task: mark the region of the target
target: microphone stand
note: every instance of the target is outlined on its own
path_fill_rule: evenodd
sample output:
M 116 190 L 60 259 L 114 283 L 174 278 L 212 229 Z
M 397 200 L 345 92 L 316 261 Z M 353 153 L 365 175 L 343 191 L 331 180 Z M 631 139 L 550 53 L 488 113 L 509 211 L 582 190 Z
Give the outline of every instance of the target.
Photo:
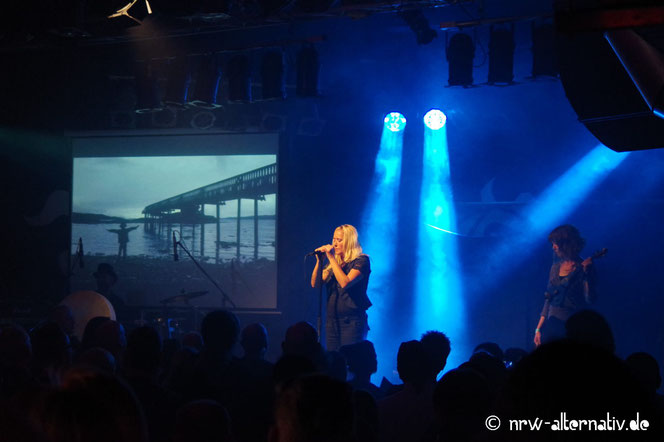
M 81 248 L 81 240 L 79 237 L 79 242 L 78 242 L 76 251 L 74 255 L 73 261 L 70 262 L 69 276 L 74 276 L 75 274 L 76 273 L 72 270 L 78 265 L 79 268 L 83 268 L 82 257 L 83 254 Z
M 318 294 L 319 300 L 317 322 L 317 329 L 319 340 L 320 341 L 322 334 L 322 314 L 323 292 L 323 283 L 322 279 L 323 267 L 323 256 L 317 256 L 319 265 L 318 266 L 318 270 L 316 276 L 316 282 L 318 286 Z
M 183 244 L 179 239 L 174 243 L 181 248 L 193 262 L 197 267 L 206 277 L 218 290 L 222 296 L 222 305 L 225 309 L 227 301 L 233 308 L 237 308 L 236 304 L 232 300 L 224 291 L 218 284 L 205 270 Z

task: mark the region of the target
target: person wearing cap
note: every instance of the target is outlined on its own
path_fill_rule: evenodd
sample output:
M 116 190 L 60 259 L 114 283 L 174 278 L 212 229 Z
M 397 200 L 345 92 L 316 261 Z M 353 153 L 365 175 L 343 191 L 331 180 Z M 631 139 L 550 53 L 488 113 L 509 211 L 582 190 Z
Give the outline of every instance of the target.
M 106 297 L 113 307 L 118 321 L 126 319 L 126 305 L 122 299 L 114 293 L 113 286 L 117 283 L 118 277 L 112 265 L 108 263 L 100 263 L 97 268 L 97 271 L 93 273 L 95 279 L 97 284 L 97 292 Z

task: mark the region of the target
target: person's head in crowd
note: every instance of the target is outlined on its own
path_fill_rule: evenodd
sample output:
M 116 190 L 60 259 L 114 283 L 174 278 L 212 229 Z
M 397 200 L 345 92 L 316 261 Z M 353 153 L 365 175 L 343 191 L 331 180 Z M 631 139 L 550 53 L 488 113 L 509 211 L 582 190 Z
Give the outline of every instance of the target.
M 401 343 L 397 356 L 397 370 L 400 378 L 406 386 L 411 385 L 418 391 L 427 384 L 435 382 L 435 374 L 433 371 L 431 361 L 428 353 L 421 341 L 413 340 Z
M 640 383 L 641 383 L 647 392 L 655 393 L 660 388 L 662 381 L 659 364 L 653 356 L 644 352 L 637 352 L 628 356 L 625 361 L 631 372 Z
M 61 304 L 52 309 L 48 317 L 49 321 L 57 323 L 60 327 L 66 334 L 70 336 L 73 334 L 75 325 L 75 320 L 71 310 L 67 305 Z
M 556 227 L 553 231 L 550 232 L 548 239 L 551 244 L 556 255 L 557 256 L 562 259 L 573 259 L 577 257 L 585 245 L 585 241 L 581 236 L 579 231 L 575 226 L 567 224 Z
M 498 344 L 493 342 L 484 342 L 479 344 L 475 347 L 473 351 L 473 355 L 479 353 L 485 353 L 501 361 L 505 360 L 504 359 L 504 355 L 502 350 Z
M 244 357 L 251 359 L 264 359 L 267 350 L 268 342 L 268 338 L 267 331 L 264 325 L 260 323 L 253 323 L 246 326 L 241 333 L 240 343 L 244 350 Z
M 274 366 L 273 371 L 273 383 L 276 385 L 303 375 L 314 374 L 318 368 L 310 358 L 295 354 L 285 354 L 279 358 L 279 359 Z
M 96 339 L 96 333 L 98 328 L 104 323 L 111 320 L 110 318 L 105 316 L 98 316 L 90 319 L 85 326 L 83 334 L 81 341 L 81 350 L 86 350 L 86 349 L 98 346 Z
M 189 347 L 194 349 L 198 351 L 202 350 L 204 345 L 202 335 L 195 331 L 191 331 L 186 333 L 182 336 L 181 343 L 182 347 Z
M 572 419 L 600 420 L 607 418 L 607 412 L 613 419 L 624 419 L 628 422 L 639 414 L 639 419 L 648 420 L 651 424 L 647 432 L 630 432 L 629 440 L 662 440 L 661 430 L 649 398 L 629 371 L 625 363 L 609 352 L 596 346 L 567 339 L 540 345 L 536 350 L 522 359 L 512 372 L 497 402 L 498 408 L 495 413 L 505 422 L 511 419 L 538 419 L 551 422 L 561 418 L 562 410 Z M 575 441 L 600 440 L 613 440 L 601 432 L 565 432 L 565 440 Z M 499 440 L 522 441 L 533 440 L 532 433 L 513 431 L 503 433 L 504 439 Z M 544 440 L 559 440 L 560 433 L 550 432 L 542 435 Z
M 94 341 L 95 345 L 103 348 L 112 353 L 116 361 L 121 364 L 127 344 L 127 340 L 125 330 L 122 324 L 114 320 L 108 320 L 100 324 L 96 329 L 94 333 Z
M 469 441 L 474 440 L 477 433 L 484 430 L 484 422 L 489 414 L 492 397 L 489 386 L 484 376 L 474 370 L 466 368 L 457 368 L 446 373 L 436 385 L 433 395 L 433 401 L 439 441 Z
M 348 370 L 352 374 L 354 379 L 363 379 L 368 381 L 371 375 L 377 371 L 377 358 L 374 346 L 372 342 L 367 340 L 356 343 L 343 346 L 339 350 L 345 357 L 347 362 Z
M 115 376 L 87 368 L 78 367 L 66 372 L 60 387 L 48 395 L 44 400 L 38 418 L 51 442 L 91 441 L 100 442 L 148 442 L 147 427 L 139 404 L 131 390 Z
M 228 412 L 220 403 L 212 400 L 198 400 L 190 402 L 179 408 L 176 414 L 175 427 L 173 438 L 173 442 L 232 442 L 231 421 Z
M 125 371 L 127 375 L 131 375 L 142 376 L 148 378 L 155 378 L 158 372 L 161 357 L 162 345 L 161 335 L 152 327 L 148 326 L 143 326 L 132 330 L 128 336 L 124 362 Z
M 99 370 L 100 371 L 108 373 L 115 374 L 117 370 L 116 362 L 114 356 L 107 350 L 100 347 L 93 347 L 79 353 L 74 362 L 76 366 L 86 367 Z
M 14 407 L 2 406 L 0 409 L 0 441 L 5 442 L 50 442 L 46 435 L 41 429 L 37 423 L 32 421 L 28 415 L 21 408 Z
M 32 347 L 29 335 L 23 328 L 15 324 L 10 324 L 0 327 L 0 368 L 5 367 L 9 367 L 20 368 L 26 370 L 29 368 L 32 356 Z
M 429 356 L 433 365 L 432 370 L 434 370 L 436 376 L 445 368 L 448 357 L 451 351 L 451 346 L 449 338 L 444 333 L 436 331 L 428 331 L 422 335 L 420 341 L 423 345 Z
M 108 263 L 100 263 L 97 268 L 97 271 L 93 273 L 97 286 L 97 291 L 102 294 L 106 294 L 116 283 L 118 279 L 118 277 L 114 270 L 112 265 Z
M 344 356 L 341 352 L 337 351 L 329 351 L 325 353 L 326 365 L 325 374 L 326 374 L 335 379 L 342 381 L 346 381 L 347 377 L 347 364 L 346 360 Z
M 57 376 L 71 364 L 72 352 L 69 338 L 55 322 L 48 322 L 40 325 L 31 332 L 30 338 L 32 345 L 33 356 L 32 361 L 34 373 L 40 377 L 48 377 L 52 382 L 57 380 Z
M 592 310 L 582 310 L 573 314 L 565 323 L 566 337 L 581 342 L 597 346 L 606 350 L 612 353 L 615 351 L 615 340 L 611 329 L 608 323 L 604 317 L 598 313 Z
M 182 396 L 186 397 L 195 382 L 196 365 L 199 355 L 198 351 L 190 347 L 184 347 L 175 351 L 170 359 L 170 363 L 166 366 L 162 366 L 165 372 L 163 376 L 163 385 L 168 389 Z
M 297 354 L 305 356 L 309 355 L 317 350 L 319 346 L 318 338 L 318 334 L 315 328 L 309 323 L 305 321 L 301 321 L 288 327 L 286 332 L 284 341 L 282 343 L 282 350 L 284 354 Z
M 282 347 L 283 355 L 299 355 L 310 359 L 319 370 L 323 370 L 326 364 L 324 352 L 322 345 L 318 342 L 318 334 L 315 328 L 309 322 L 301 321 L 289 327 L 286 332 L 284 341 L 282 343 Z
M 237 342 L 240 329 L 240 324 L 236 315 L 230 311 L 224 310 L 217 310 L 209 313 L 204 317 L 201 326 L 201 333 L 206 351 L 208 351 L 219 356 L 225 356 L 230 357 L 233 347 Z
M 296 378 L 283 384 L 277 394 L 274 410 L 274 422 L 268 437 L 268 442 L 345 442 L 354 440 L 354 411 L 351 387 L 346 383 L 323 375 L 311 375 Z
M 480 374 L 486 379 L 491 391 L 495 395 L 503 387 L 509 373 L 502 360 L 495 357 L 487 353 L 479 351 L 481 352 L 474 353 L 468 361 L 462 364 L 459 368 L 469 369 L 474 370 Z
M 526 350 L 519 348 L 513 347 L 509 347 L 511 348 L 506 349 L 504 353 L 504 362 L 507 369 L 513 369 L 516 364 L 528 354 Z

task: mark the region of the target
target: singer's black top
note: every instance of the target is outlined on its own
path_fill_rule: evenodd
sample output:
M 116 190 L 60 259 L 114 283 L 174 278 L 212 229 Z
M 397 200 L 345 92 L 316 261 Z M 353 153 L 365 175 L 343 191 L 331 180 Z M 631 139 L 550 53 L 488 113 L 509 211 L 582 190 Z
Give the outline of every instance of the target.
M 565 321 L 576 311 L 594 302 L 596 297 L 595 288 L 595 277 L 594 266 L 590 267 L 588 273 L 584 272 L 581 263 L 582 259 L 578 256 L 575 260 L 576 267 L 572 272 L 563 277 L 559 276 L 561 261 L 555 262 L 551 267 L 547 289 L 545 295 L 545 300 L 541 315 L 548 319 L 552 317 Z
M 367 295 L 367 290 L 369 278 L 371 272 L 369 256 L 362 254 L 352 261 L 345 263 L 341 266 L 342 270 L 347 274 L 353 269 L 359 270 L 363 277 L 360 281 L 346 288 L 341 287 L 334 276 L 334 273 L 330 271 L 330 276 L 326 282 L 328 297 L 328 304 L 327 313 L 328 317 L 360 315 L 372 305 Z

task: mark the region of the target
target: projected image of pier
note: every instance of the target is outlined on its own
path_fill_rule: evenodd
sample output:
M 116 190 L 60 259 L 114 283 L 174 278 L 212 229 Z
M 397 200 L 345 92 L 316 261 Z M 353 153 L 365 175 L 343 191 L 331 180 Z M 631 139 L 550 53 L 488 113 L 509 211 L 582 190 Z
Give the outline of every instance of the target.
M 277 157 L 273 154 L 237 155 L 156 157 L 75 158 L 72 224 L 72 254 L 76 251 L 79 237 L 83 240 L 86 266 L 71 278 L 73 289 L 95 289 L 96 283 L 93 274 L 100 263 L 111 263 L 119 277 L 116 287 L 128 305 L 159 306 L 163 300 L 183 292 L 207 292 L 191 302 L 200 307 L 224 307 L 219 292 L 179 246 L 179 261 L 174 260 L 173 233 L 181 244 L 230 297 L 238 308 L 271 309 L 276 308 L 276 239 Z
M 275 195 L 277 191 L 277 164 L 272 164 L 168 198 L 146 206 L 143 210 L 145 231 L 157 236 L 170 239 L 174 230 L 178 232 L 176 237 L 184 239 L 190 245 L 192 254 L 207 258 L 214 257 L 215 262 L 232 257 L 237 259 L 260 258 L 275 259 L 275 215 L 260 215 L 260 207 L 266 200 L 266 196 Z M 253 215 L 249 216 L 243 215 L 243 205 L 253 208 Z M 206 207 L 213 207 L 215 215 L 206 215 Z

